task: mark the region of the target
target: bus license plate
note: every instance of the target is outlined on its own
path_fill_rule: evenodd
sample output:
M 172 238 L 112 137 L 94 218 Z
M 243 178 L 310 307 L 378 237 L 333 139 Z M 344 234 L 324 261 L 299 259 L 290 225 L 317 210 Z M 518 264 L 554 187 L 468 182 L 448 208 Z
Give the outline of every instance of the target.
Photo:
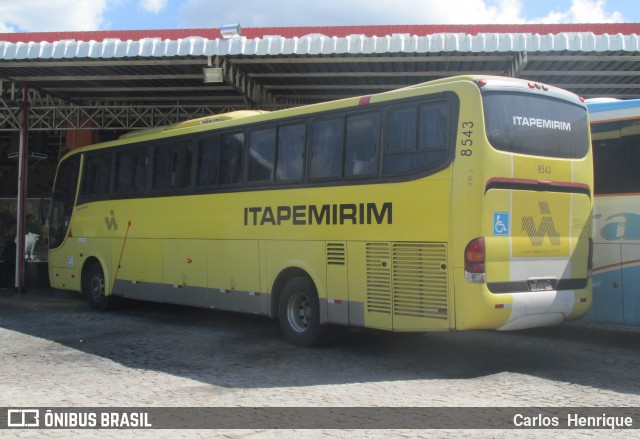
M 536 279 L 534 280 L 530 280 L 529 279 L 528 284 L 530 291 L 549 291 L 554 289 L 553 283 L 551 279 Z

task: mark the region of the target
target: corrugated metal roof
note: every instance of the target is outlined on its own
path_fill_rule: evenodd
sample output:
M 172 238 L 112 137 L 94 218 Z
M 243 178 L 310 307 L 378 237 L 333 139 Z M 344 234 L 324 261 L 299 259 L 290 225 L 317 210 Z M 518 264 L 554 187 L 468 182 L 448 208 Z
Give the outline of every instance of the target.
M 639 51 L 640 37 L 636 34 L 596 34 L 592 32 L 563 32 L 555 34 L 523 33 L 495 33 L 436 33 L 425 35 L 406 33 L 394 33 L 381 36 L 368 36 L 364 34 L 354 34 L 343 36 L 330 36 L 319 33 L 312 33 L 302 36 L 287 37 L 278 35 L 266 35 L 254 38 L 242 37 L 227 39 L 212 39 L 196 36 L 174 39 L 164 39 L 160 37 L 147 37 L 136 40 L 112 37 L 99 40 L 62 39 L 57 41 L 23 42 L 0 41 L 0 59 L 9 60 L 27 59 L 102 58 L 198 56 L 246 55 L 251 56 L 360 54 L 462 52 L 500 52 L 523 51 L 535 52 L 574 51 L 590 52 L 617 51 Z
M 218 29 L 201 29 L 0 34 L 0 98 L 5 105 L 0 105 L 0 130 L 14 119 L 20 107 L 20 95 L 14 88 L 26 83 L 41 96 L 54 96 L 82 108 L 87 118 L 103 113 L 103 125 L 129 127 L 146 117 L 145 127 L 232 109 L 261 108 L 268 109 L 380 92 L 447 76 L 471 73 L 516 76 L 562 87 L 585 97 L 607 96 L 621 98 L 640 98 L 640 23 L 622 24 L 381 26 L 262 28 L 242 29 L 243 37 L 227 40 L 221 39 Z M 223 70 L 224 83 L 204 83 L 202 69 L 210 64 Z M 37 123 L 50 117 L 47 106 L 34 101 L 31 108 Z M 132 119 L 124 109 L 136 107 L 136 114 Z M 70 117 L 64 113 L 61 125 Z M 127 118 L 126 123 L 111 121 Z

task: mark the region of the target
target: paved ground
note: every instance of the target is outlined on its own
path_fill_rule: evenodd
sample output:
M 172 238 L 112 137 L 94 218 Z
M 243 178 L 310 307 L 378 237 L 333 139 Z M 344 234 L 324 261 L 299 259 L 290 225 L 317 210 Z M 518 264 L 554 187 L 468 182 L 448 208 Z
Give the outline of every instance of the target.
M 78 294 L 58 291 L 31 291 L 21 295 L 0 289 L 0 407 L 82 407 L 226 407 L 282 406 L 287 407 L 542 407 L 640 407 L 640 330 L 617 326 L 597 327 L 580 324 L 509 333 L 485 332 L 421 334 L 394 334 L 360 330 L 346 333 L 342 342 L 324 348 L 306 349 L 293 346 L 282 340 L 277 323 L 265 318 L 181 307 L 131 302 L 119 312 L 93 313 Z M 18 437 L 48 436 L 165 437 L 315 437 L 321 434 L 332 437 L 416 437 L 429 432 L 413 430 L 244 430 L 135 431 L 3 430 L 0 435 Z M 549 437 L 549 430 L 440 430 L 432 433 L 436 437 Z M 610 437 L 609 432 L 600 430 L 561 430 L 554 433 L 564 437 Z M 640 429 L 614 432 L 617 437 L 640 437 Z

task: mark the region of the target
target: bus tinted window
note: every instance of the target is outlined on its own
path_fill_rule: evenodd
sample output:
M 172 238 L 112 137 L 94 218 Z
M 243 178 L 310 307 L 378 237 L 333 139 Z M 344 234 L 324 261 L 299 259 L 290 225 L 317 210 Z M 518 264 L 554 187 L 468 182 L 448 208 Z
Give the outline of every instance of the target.
M 387 114 L 385 152 L 383 167 L 384 176 L 402 175 L 432 168 L 440 164 L 448 158 L 449 107 L 446 101 L 393 108 Z
M 148 148 L 139 148 L 120 152 L 116 154 L 115 187 L 115 192 L 119 194 L 141 193 L 147 189 L 147 180 L 149 164 L 148 152 Z
M 306 132 L 304 123 L 284 126 L 279 129 L 278 144 L 278 155 L 276 181 L 297 181 L 301 180 L 303 176 L 304 162 L 305 138 Z
M 341 117 L 314 121 L 312 125 L 311 154 L 311 178 L 316 179 L 338 177 L 342 175 L 343 152 L 344 132 L 344 119 Z
M 637 128 L 633 131 L 633 127 L 639 121 L 635 120 L 610 123 L 596 124 L 592 125 L 593 142 L 595 194 L 613 194 L 640 193 L 640 173 L 637 165 L 640 161 L 640 135 L 624 135 L 625 130 L 638 132 Z
M 449 116 L 448 105 L 444 102 L 441 103 L 421 105 L 419 109 L 418 138 L 417 150 L 427 150 L 437 154 L 432 155 L 431 162 L 437 162 L 443 158 L 443 153 L 446 152 L 448 141 L 448 134 Z
M 377 172 L 377 148 L 379 141 L 379 118 L 378 113 L 365 114 L 355 115 L 347 117 L 346 150 L 344 168 L 345 176 L 370 176 Z
M 248 182 L 272 181 L 274 172 L 276 153 L 276 128 L 268 128 L 253 131 L 250 135 L 249 146 L 248 169 Z
M 222 135 L 222 142 L 220 176 L 219 184 L 225 185 L 234 184 L 242 183 L 243 158 L 244 148 L 244 133 L 233 133 L 233 134 Z
M 154 167 L 152 189 L 161 189 L 184 188 L 190 185 L 191 170 L 193 151 L 190 141 L 184 141 L 173 144 L 166 144 L 155 148 L 154 155 Z
M 200 141 L 200 146 L 198 154 L 197 183 L 198 186 L 212 186 L 217 184 L 219 171 L 220 159 L 220 139 L 217 135 L 216 137 L 205 138 Z
M 80 156 L 76 155 L 65 160 L 60 164 L 54 186 L 52 200 L 50 208 L 48 224 L 49 234 L 49 248 L 56 248 L 61 245 L 66 237 L 74 207 L 76 191 L 79 173 L 80 160 Z
M 110 182 L 112 157 L 111 153 L 94 155 L 87 155 L 85 159 L 81 191 L 81 196 L 96 197 L 108 194 L 110 189 Z
M 486 128 L 488 138 L 493 147 L 503 151 L 531 155 L 565 158 L 581 158 L 586 155 L 589 147 L 588 138 L 587 112 L 585 108 L 568 102 L 528 93 L 488 92 L 483 96 Z
M 410 151 L 415 150 L 417 130 L 417 106 L 411 106 L 403 108 L 396 108 L 388 112 L 387 117 L 387 134 L 386 151 Z

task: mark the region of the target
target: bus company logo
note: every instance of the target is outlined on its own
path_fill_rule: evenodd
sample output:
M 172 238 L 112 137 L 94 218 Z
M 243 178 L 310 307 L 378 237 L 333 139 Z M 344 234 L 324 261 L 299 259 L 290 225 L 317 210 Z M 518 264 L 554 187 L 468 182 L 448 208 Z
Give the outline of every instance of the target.
M 105 217 L 105 222 L 106 226 L 109 231 L 114 230 L 118 231 L 118 225 L 115 216 L 114 210 L 110 210 L 110 218 L 109 216 Z
M 640 240 L 640 215 L 628 212 L 623 212 L 619 213 L 616 213 L 605 218 L 604 219 L 602 214 L 597 214 L 593 216 L 594 219 L 598 225 L 603 224 L 599 233 L 602 238 L 608 241 L 633 240 L 634 241 Z
M 8 409 L 7 414 L 7 427 L 12 428 L 20 428 L 24 427 L 28 428 L 39 427 L 40 425 L 40 413 L 39 409 Z
M 373 225 L 393 224 L 393 204 L 389 202 L 379 204 L 375 203 L 366 203 L 326 204 L 322 205 L 266 206 L 245 207 L 243 225 L 248 226 L 261 226 L 270 225 L 274 226 L 287 225 Z
M 513 116 L 513 125 L 518 126 L 522 126 L 539 128 L 556 130 L 565 131 L 571 131 L 571 123 L 562 121 L 547 119 L 529 117 L 517 116 Z
M 539 227 L 536 226 L 533 216 L 526 216 L 522 218 L 522 228 L 527 234 L 531 242 L 532 246 L 538 247 L 543 245 L 544 237 L 548 237 L 552 246 L 557 246 L 561 244 L 560 235 L 556 230 L 553 221 L 550 208 L 548 202 L 538 202 L 538 205 L 540 212 L 543 216 Z

